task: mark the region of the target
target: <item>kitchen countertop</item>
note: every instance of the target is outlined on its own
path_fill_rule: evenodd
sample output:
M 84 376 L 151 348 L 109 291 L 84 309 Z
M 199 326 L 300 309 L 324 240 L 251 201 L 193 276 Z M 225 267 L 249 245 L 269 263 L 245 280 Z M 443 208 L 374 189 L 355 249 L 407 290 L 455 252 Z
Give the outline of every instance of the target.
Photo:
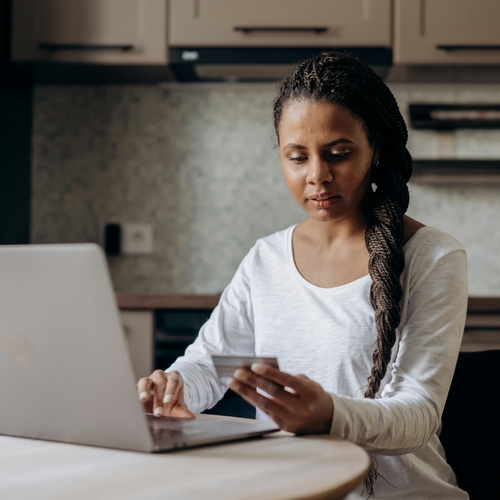
M 468 313 L 476 314 L 485 313 L 496 314 L 500 314 L 500 297 L 469 297 L 468 306 Z
M 212 309 L 216 307 L 220 298 L 220 294 L 209 295 L 195 294 L 176 294 L 152 293 L 116 292 L 116 296 L 119 308 L 123 310 L 143 310 L 166 309 Z
M 128 310 L 181 309 L 214 309 L 220 298 L 220 294 L 179 294 L 157 293 L 135 292 L 116 292 L 117 301 L 120 309 Z M 470 297 L 468 305 L 468 314 L 500 314 L 500 297 Z

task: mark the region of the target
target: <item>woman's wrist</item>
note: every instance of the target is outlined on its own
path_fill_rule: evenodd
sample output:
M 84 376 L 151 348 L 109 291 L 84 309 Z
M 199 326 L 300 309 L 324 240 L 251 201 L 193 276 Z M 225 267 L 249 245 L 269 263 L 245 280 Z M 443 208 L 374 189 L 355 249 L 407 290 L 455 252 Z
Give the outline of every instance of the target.
M 329 393 L 325 392 L 326 397 L 325 402 L 325 415 L 322 419 L 322 424 L 319 431 L 320 434 L 330 434 L 332 423 L 333 422 L 334 408 L 333 400 Z

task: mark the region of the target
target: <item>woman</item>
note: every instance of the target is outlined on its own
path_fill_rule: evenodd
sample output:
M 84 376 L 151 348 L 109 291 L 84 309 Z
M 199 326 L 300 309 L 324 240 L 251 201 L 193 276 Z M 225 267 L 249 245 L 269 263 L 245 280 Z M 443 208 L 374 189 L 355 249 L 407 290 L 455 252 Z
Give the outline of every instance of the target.
M 374 493 L 380 499 L 469 498 L 457 485 L 439 440 L 440 421 L 458 355 L 465 320 L 467 292 L 465 251 L 453 237 L 405 216 L 409 201 L 407 183 L 411 174 L 411 158 L 406 148 L 407 130 L 395 100 L 385 83 L 366 65 L 344 54 L 324 53 L 301 63 L 283 82 L 274 105 L 274 118 L 284 177 L 294 199 L 309 216 L 304 222 L 259 240 L 244 259 L 208 322 L 203 326 L 195 343 L 165 372 L 159 370 L 138 382 L 139 397 L 153 413 L 189 417 L 214 405 L 224 395 L 209 354 L 277 355 L 281 371 L 267 365 L 254 365 L 251 370 L 238 370 L 228 386 L 257 408 L 257 418 L 271 418 L 284 430 L 299 433 L 328 433 L 355 442 L 372 454 L 372 467 L 367 481 L 347 498 L 363 498 Z

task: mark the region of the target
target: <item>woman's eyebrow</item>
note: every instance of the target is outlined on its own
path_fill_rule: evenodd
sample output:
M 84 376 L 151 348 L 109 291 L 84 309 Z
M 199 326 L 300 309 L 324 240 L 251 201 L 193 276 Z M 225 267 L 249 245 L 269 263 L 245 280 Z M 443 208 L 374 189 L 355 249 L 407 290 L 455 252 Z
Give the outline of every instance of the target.
M 325 144 L 325 147 L 330 147 L 339 144 L 354 144 L 354 141 L 352 141 L 346 138 L 340 138 Z M 299 144 L 293 143 L 289 143 L 282 148 L 284 149 L 307 149 L 307 147 Z
M 338 144 L 355 144 L 355 142 L 346 138 L 340 138 L 338 139 L 333 141 L 325 145 L 326 146 L 328 147 L 331 146 Z

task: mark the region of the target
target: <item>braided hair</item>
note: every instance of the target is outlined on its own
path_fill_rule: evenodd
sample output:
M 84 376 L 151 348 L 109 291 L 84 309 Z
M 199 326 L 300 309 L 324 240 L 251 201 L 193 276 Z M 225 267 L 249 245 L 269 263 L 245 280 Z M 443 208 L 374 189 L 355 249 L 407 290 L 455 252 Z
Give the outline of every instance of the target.
M 405 232 L 404 216 L 409 204 L 409 193 L 407 185 L 412 172 L 412 159 L 406 147 L 408 135 L 406 126 L 395 99 L 389 89 L 368 65 L 346 54 L 335 52 L 325 52 L 299 63 L 291 74 L 283 80 L 274 103 L 274 125 L 277 136 L 284 107 L 291 101 L 311 100 L 341 105 L 359 117 L 364 125 L 369 143 L 379 151 L 379 164 L 372 168 L 371 182 L 376 185 L 376 191 L 369 187 L 363 203 L 366 220 L 365 241 L 369 254 L 369 271 L 372 281 L 370 292 L 370 301 L 375 313 L 377 340 L 373 355 L 373 364 L 364 396 L 372 399 L 376 397 L 382 380 L 386 374 L 396 336 L 396 331 L 401 319 L 400 302 L 402 298 L 402 289 L 399 279 L 405 265 L 403 246 Z M 378 476 L 375 457 L 371 456 L 372 467 L 364 484 L 369 494 L 373 496 L 373 485 Z

